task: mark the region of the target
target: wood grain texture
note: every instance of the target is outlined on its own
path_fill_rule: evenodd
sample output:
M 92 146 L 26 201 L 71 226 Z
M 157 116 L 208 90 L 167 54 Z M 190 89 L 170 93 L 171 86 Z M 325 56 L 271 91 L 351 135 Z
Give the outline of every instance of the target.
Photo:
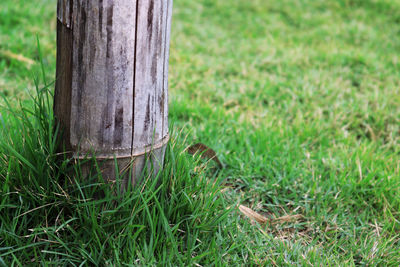
M 64 145 L 67 151 L 71 151 L 70 137 L 71 107 L 72 78 L 72 31 L 64 24 L 59 20 L 57 23 L 57 55 L 56 78 L 56 82 L 54 98 L 54 113 L 62 129 L 62 138 L 65 140 Z
M 152 146 L 160 147 L 164 145 L 168 135 L 168 73 L 169 41 L 172 11 L 172 0 L 58 0 L 57 16 L 58 20 L 57 54 L 57 76 L 54 111 L 65 131 L 65 141 L 77 157 L 94 153 L 98 158 L 129 157 L 138 155 L 151 150 Z
M 144 143 L 149 144 L 164 137 L 163 131 L 164 115 L 165 98 L 164 85 L 164 67 L 166 46 L 165 33 L 167 21 L 168 1 L 146 0 L 139 0 L 139 4 L 137 8 L 138 15 L 137 22 L 136 64 L 135 87 L 135 129 L 133 139 L 133 149 L 141 147 Z
M 103 2 L 99 1 L 74 1 L 73 11 L 73 31 L 74 39 L 71 115 L 72 113 L 71 130 L 71 143 L 73 147 L 84 153 L 92 150 L 101 155 L 114 154 L 118 156 L 122 156 L 131 154 L 132 130 L 132 113 L 133 89 L 134 85 L 133 78 L 135 31 L 135 13 L 130 11 L 135 8 L 135 2 L 127 0 L 120 1 L 104 0 Z
M 166 15 L 165 13 L 166 27 L 164 31 L 165 36 L 164 47 L 164 55 L 163 78 L 163 88 L 162 97 L 160 100 L 161 103 L 163 103 L 162 109 L 163 119 L 163 136 L 168 136 L 168 115 L 169 111 L 168 100 L 168 89 L 169 85 L 168 83 L 169 61 L 169 54 L 171 26 L 172 20 L 173 0 L 168 0 L 166 6 L 167 6 Z
M 58 0 L 57 9 L 57 15 L 58 21 L 65 25 L 67 28 L 71 28 L 72 26 L 72 1 L 74 0 Z

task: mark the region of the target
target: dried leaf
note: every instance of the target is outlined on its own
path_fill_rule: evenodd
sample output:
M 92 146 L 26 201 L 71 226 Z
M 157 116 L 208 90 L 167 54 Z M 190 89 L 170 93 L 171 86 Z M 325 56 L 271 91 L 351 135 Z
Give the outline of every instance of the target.
M 257 222 L 261 224 L 264 224 L 268 222 L 268 218 L 265 217 L 261 215 L 249 208 L 245 206 L 241 205 L 240 204 L 239 209 L 244 215 L 252 220 Z
M 215 151 L 207 146 L 201 143 L 197 143 L 197 144 L 191 146 L 186 149 L 186 150 L 188 153 L 193 155 L 198 153 L 199 155 L 200 153 L 201 158 L 206 159 L 212 160 L 216 162 L 220 168 L 223 168 L 223 165 L 220 160 L 219 160 Z
M 35 61 L 20 54 L 16 54 L 10 51 L 6 50 L 0 50 L 0 55 L 9 59 L 13 59 L 21 62 L 27 64 L 27 66 L 28 68 L 32 66 L 35 62 Z

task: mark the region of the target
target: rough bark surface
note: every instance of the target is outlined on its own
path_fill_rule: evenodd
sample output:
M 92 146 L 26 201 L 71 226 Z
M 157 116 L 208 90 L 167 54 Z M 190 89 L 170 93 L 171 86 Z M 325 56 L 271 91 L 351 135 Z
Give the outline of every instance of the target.
M 57 35 L 57 76 L 54 111 L 64 130 L 65 145 L 73 152 L 75 157 L 83 157 L 94 153 L 97 158 L 109 159 L 114 157 L 123 158 L 138 156 L 155 148 L 162 148 L 168 138 L 168 69 L 169 45 L 172 9 L 172 0 L 58 0 L 57 16 L 58 20 Z

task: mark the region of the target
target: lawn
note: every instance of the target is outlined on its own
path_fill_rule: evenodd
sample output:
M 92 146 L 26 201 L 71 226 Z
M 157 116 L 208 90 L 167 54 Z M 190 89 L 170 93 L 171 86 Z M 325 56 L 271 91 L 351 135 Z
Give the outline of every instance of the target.
M 160 187 L 151 181 L 123 196 L 118 196 L 95 174 L 88 180 L 72 174 L 70 164 L 56 156 L 56 135 L 51 110 L 51 95 L 55 73 L 56 0 L 0 0 L 0 91 L 4 96 L 0 115 L 0 265 L 100 265 L 104 266 L 141 265 L 256 265 L 267 266 L 318 265 L 352 266 L 359 265 L 398 266 L 400 261 L 400 0 L 251 0 L 175 0 L 172 29 L 169 85 L 170 125 L 173 137 L 168 149 Z M 188 155 L 183 149 L 200 141 L 216 151 L 224 166 L 221 170 L 199 158 Z M 239 205 L 246 206 L 266 218 L 266 222 L 256 223 L 239 211 Z M 100 189 L 104 192 L 103 200 L 95 196 Z

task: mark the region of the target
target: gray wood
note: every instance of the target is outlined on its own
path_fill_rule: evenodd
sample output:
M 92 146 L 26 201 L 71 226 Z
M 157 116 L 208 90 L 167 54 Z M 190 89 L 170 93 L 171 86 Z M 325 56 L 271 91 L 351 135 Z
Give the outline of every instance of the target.
M 172 10 L 172 0 L 99 0 L 95 1 L 83 0 L 58 0 L 57 16 L 58 20 L 57 57 L 57 77 L 54 108 L 56 116 L 64 129 L 64 143 L 72 150 L 74 157 L 83 157 L 94 154 L 98 158 L 104 159 L 138 157 L 145 153 L 165 146 L 168 135 L 168 71 L 169 41 Z
M 165 16 L 166 24 L 166 29 L 163 31 L 165 35 L 164 56 L 163 79 L 163 86 L 162 101 L 160 101 L 164 104 L 162 113 L 163 115 L 163 136 L 169 135 L 168 134 L 168 111 L 169 113 L 168 104 L 168 82 L 169 60 L 169 56 L 170 38 L 171 28 L 172 16 L 173 4 L 173 0 L 169 0 L 168 2 L 167 0 L 167 8 Z
M 57 11 L 57 15 L 58 21 L 65 25 L 67 28 L 71 28 L 72 24 L 71 25 L 72 17 L 72 0 L 58 0 Z
M 137 31 L 136 56 L 135 96 L 135 129 L 133 141 L 133 149 L 140 148 L 144 143 L 149 144 L 164 137 L 163 132 L 163 125 L 164 121 L 163 112 L 164 102 L 163 95 L 164 77 L 163 73 L 165 57 L 165 41 L 162 34 L 165 30 L 164 25 L 166 25 L 166 17 L 168 1 L 140 0 L 140 5 L 138 6 Z

